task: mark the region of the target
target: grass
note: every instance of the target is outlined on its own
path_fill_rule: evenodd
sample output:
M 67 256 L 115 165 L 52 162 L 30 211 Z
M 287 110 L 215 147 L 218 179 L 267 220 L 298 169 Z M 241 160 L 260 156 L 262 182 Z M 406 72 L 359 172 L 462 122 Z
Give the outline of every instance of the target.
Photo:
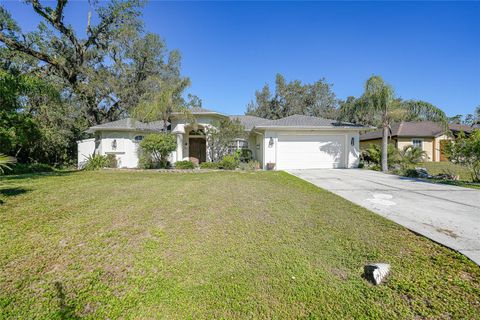
M 240 173 L 236 172 L 176 173 L 102 171 L 5 177 L 0 182 L 0 319 L 39 319 L 142 319 L 163 318 L 167 319 L 322 318 L 356 319 L 419 318 L 478 318 L 480 313 L 480 268 L 463 256 L 432 242 L 339 197 L 282 172 Z M 384 285 L 373 286 L 362 278 L 363 264 L 374 261 L 389 262 L 393 271 Z
M 433 182 L 466 187 L 471 188 L 480 189 L 480 184 L 472 182 L 472 177 L 470 171 L 466 167 L 456 164 L 449 162 L 425 162 L 418 165 L 426 168 L 430 174 L 435 175 L 452 172 L 460 177 L 460 181 L 429 179 Z

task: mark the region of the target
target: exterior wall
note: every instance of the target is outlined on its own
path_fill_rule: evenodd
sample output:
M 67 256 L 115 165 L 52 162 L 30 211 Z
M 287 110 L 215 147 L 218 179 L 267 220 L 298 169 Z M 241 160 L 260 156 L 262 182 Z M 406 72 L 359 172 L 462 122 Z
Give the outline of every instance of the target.
M 256 148 L 256 135 L 253 133 L 251 133 L 248 137 L 248 150 L 249 148 L 252 152 L 252 156 L 254 160 L 257 160 L 257 154 L 258 150 Z
M 264 135 L 263 144 L 263 150 L 264 150 L 262 167 L 266 169 L 268 163 L 276 163 L 276 149 L 278 142 L 278 133 L 274 131 L 265 131 Z
M 382 140 L 383 139 L 373 139 L 375 140 L 360 141 L 360 149 L 363 150 L 367 149 L 370 145 L 377 145 L 381 146 Z
M 264 163 L 264 153 L 265 147 L 264 145 L 265 137 L 263 133 L 255 133 L 255 144 L 251 147 L 255 149 L 256 157 L 255 159 L 260 163 L 261 168 L 265 168 Z
M 97 152 L 102 155 L 112 154 L 116 155 L 118 166 L 120 168 L 137 168 L 138 164 L 138 150 L 139 148 L 138 143 L 133 139 L 139 135 L 144 136 L 148 133 L 143 132 L 113 131 L 104 131 L 100 133 L 100 144 Z M 116 141 L 117 147 L 113 149 L 113 142 Z
M 453 139 L 446 135 L 443 135 L 438 137 L 432 138 L 426 138 L 406 137 L 398 138 L 398 143 L 396 139 L 391 139 L 396 145 L 398 150 L 403 150 L 403 148 L 407 146 L 412 145 L 412 139 L 419 139 L 423 140 L 423 149 L 427 154 L 428 158 L 427 161 L 431 161 L 440 162 L 440 140 L 449 140 Z M 361 150 L 367 149 L 369 145 L 381 145 L 381 139 L 376 139 L 372 140 L 362 141 L 361 140 L 360 145 Z
M 380 139 L 375 139 L 364 141 L 360 141 L 360 149 L 363 150 L 367 149 L 370 145 L 376 145 L 381 146 L 382 142 L 382 141 L 381 137 Z M 397 145 L 397 139 L 395 138 L 390 138 L 389 140 L 389 144 L 392 144 Z
M 425 151 L 427 155 L 427 161 L 434 161 L 434 151 L 433 147 L 434 143 L 434 139 L 432 138 L 424 138 L 411 137 L 407 138 L 398 138 L 398 141 L 397 146 L 398 150 L 402 150 L 407 146 L 412 145 L 412 140 L 415 139 L 423 140 L 423 151 Z
M 263 144 L 263 149 L 264 149 L 262 162 L 263 168 L 266 168 L 268 163 L 277 163 L 278 135 L 317 135 L 321 134 L 330 135 L 340 135 L 345 137 L 344 163 L 344 167 L 350 168 L 354 168 L 358 166 L 360 153 L 359 131 L 349 131 L 327 130 L 311 130 L 307 131 L 299 130 L 267 130 L 264 135 Z M 351 144 L 351 140 L 353 137 L 353 147 Z
M 86 162 L 89 156 L 93 155 L 95 151 L 95 139 L 93 138 L 91 139 L 87 139 L 79 141 L 77 141 L 77 165 L 79 169 L 82 169 Z
M 360 149 L 359 132 L 357 131 L 351 131 L 347 133 L 347 168 L 354 168 L 358 167 L 359 162 L 360 158 Z M 352 143 L 352 138 L 353 140 L 353 146 Z

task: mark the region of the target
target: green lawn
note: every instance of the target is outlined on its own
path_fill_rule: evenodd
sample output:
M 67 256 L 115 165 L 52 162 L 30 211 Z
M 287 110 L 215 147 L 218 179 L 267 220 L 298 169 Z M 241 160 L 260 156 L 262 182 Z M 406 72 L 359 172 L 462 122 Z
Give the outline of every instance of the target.
M 236 172 L 176 173 L 104 171 L 10 177 L 0 179 L 0 318 L 43 319 L 117 319 L 188 318 L 192 319 L 299 318 L 377 319 L 398 318 L 472 319 L 480 316 L 480 268 L 466 258 L 338 197 L 282 172 L 240 173 Z M 393 271 L 385 284 L 375 287 L 362 279 L 363 265 L 369 261 L 389 262 Z
M 427 162 L 417 165 L 419 166 L 427 168 L 428 172 L 433 175 L 452 172 L 460 177 L 460 181 L 431 180 L 438 183 L 454 185 L 465 187 L 474 188 L 480 188 L 480 184 L 472 182 L 472 178 L 469 170 L 464 166 L 463 166 L 449 162 Z
M 428 172 L 433 175 L 435 175 L 447 172 L 452 172 L 460 176 L 460 180 L 471 181 L 471 176 L 469 171 L 466 167 L 456 164 L 449 162 L 425 162 L 418 165 L 419 166 L 427 168 Z

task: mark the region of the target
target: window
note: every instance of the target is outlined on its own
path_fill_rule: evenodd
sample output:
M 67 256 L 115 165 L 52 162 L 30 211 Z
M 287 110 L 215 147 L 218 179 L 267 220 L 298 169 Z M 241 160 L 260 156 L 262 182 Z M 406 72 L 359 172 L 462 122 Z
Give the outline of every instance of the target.
M 237 140 L 237 149 L 247 149 L 248 147 L 248 141 L 244 140 Z
M 136 141 L 134 142 L 139 142 L 143 140 L 144 137 L 140 135 L 136 136 L 135 136 L 134 140 Z
M 412 143 L 413 147 L 418 148 L 422 150 L 423 150 L 423 140 L 419 139 L 412 139 Z
M 248 149 L 248 140 L 238 139 L 231 142 L 228 147 L 228 153 L 232 154 L 237 150 L 244 149 Z
M 191 130 L 189 133 L 190 136 L 204 136 L 205 134 L 204 130 L 203 129 L 200 129 L 196 130 Z

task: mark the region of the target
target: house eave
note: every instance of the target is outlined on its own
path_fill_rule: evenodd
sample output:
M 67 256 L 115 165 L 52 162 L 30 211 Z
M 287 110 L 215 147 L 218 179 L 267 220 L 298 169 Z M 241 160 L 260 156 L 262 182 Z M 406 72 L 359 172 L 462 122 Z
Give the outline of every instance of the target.
M 332 131 L 341 130 L 354 131 L 365 130 L 369 128 L 363 127 L 348 127 L 340 126 L 336 127 L 330 126 L 257 126 L 253 129 L 258 129 L 265 130 L 269 129 L 284 130 L 292 131 L 299 130 L 301 131 L 306 130 L 310 131 L 314 130 L 325 131 L 325 130 Z
M 156 130 L 151 129 L 147 129 L 123 128 L 90 128 L 85 131 L 87 133 L 93 133 L 101 131 L 105 131 L 122 132 L 161 132 L 164 130 L 160 129 Z
M 200 116 L 204 115 L 208 116 L 209 115 L 213 115 L 221 117 L 228 117 L 228 116 L 221 113 L 215 112 L 190 112 L 191 115 Z M 171 113 L 171 116 L 175 117 L 176 116 L 185 116 L 185 114 L 180 112 L 175 112 Z

